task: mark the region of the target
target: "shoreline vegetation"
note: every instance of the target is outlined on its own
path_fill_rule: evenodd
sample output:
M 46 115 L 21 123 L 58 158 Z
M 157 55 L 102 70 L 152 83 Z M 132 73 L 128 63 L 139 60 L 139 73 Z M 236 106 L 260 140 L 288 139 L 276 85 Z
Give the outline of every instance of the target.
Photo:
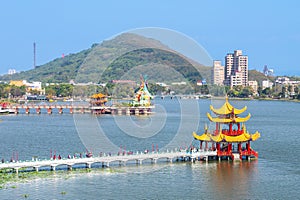
M 294 102 L 300 102 L 300 100 L 298 99 L 297 99 L 281 98 L 281 99 L 266 97 L 268 98 L 264 98 L 250 97 L 243 98 L 235 97 L 227 97 L 231 100 L 248 100 L 252 101 L 250 100 L 266 101 L 279 101 Z M 214 99 L 224 99 L 224 97 L 211 97 Z
M 126 166 L 126 169 L 122 166 L 113 165 L 113 167 L 100 167 L 86 168 L 82 167 L 74 168 L 71 170 L 67 170 L 66 168 L 62 168 L 58 170 L 52 171 L 48 169 L 45 169 L 37 171 L 25 169 L 25 168 L 18 173 L 14 173 L 11 169 L 0 169 L 0 191 L 6 189 L 13 188 L 17 188 L 16 184 L 21 183 L 27 183 L 39 179 L 56 179 L 54 178 L 66 180 L 71 178 L 75 176 L 86 174 L 106 174 L 125 173 L 132 172 L 136 174 L 135 165 L 130 166 Z M 165 163 L 157 163 L 157 165 L 165 167 L 169 165 Z M 142 165 L 148 167 L 152 167 L 152 165 Z M 184 164 L 179 162 L 178 162 L 177 165 Z
M 108 100 L 120 99 L 125 100 L 134 100 L 136 95 L 137 90 L 139 87 L 138 85 L 118 84 L 110 82 L 104 85 L 85 85 L 81 86 L 64 83 L 63 84 L 44 86 L 44 93 L 42 96 L 38 90 L 32 90 L 28 91 L 24 86 L 19 87 L 17 86 L 6 84 L 0 84 L 0 101 L 2 101 L 13 103 L 25 103 L 35 99 L 39 101 L 37 102 L 44 101 L 54 102 L 59 101 L 64 101 L 68 102 L 73 101 L 90 101 L 92 96 L 98 93 L 104 94 Z M 258 87 L 257 91 L 254 91 L 252 87 L 235 86 L 231 88 L 229 86 L 207 85 L 175 85 L 163 86 L 148 82 L 147 87 L 151 95 L 165 97 L 169 96 L 173 97 L 175 96 L 185 98 L 208 98 L 212 97 L 214 98 L 223 97 L 227 95 L 229 98 L 240 99 L 276 100 L 293 101 L 300 100 L 300 86 L 293 86 L 277 85 L 273 88 L 266 88 Z

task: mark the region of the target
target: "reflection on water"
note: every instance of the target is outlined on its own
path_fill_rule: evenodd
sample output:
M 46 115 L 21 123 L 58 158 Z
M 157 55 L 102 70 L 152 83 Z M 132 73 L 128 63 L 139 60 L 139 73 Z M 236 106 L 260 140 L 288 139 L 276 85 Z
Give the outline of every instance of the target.
M 239 162 L 230 162 L 223 161 L 221 162 L 205 163 L 193 164 L 191 168 L 193 172 L 193 177 L 202 180 L 198 180 L 199 186 L 201 182 L 206 183 L 201 185 L 201 190 L 200 188 L 196 189 L 206 193 L 208 197 L 212 198 L 228 199 L 236 198 L 237 196 L 241 196 L 245 198 L 249 198 L 251 197 L 249 192 L 254 180 L 257 179 L 258 173 L 257 165 L 257 161 L 247 162 L 249 161 Z
M 237 194 L 245 197 L 249 196 L 248 191 L 251 184 L 249 180 L 256 176 L 256 162 L 222 162 L 216 164 L 216 171 L 211 171 L 210 175 L 212 176 L 212 187 L 213 192 L 221 196 L 232 197 Z

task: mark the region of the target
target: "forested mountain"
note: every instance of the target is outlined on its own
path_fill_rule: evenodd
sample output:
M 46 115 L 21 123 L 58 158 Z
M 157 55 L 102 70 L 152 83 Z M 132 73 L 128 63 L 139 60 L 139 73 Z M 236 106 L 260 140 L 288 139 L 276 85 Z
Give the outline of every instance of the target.
M 76 53 L 67 55 L 63 58 L 58 58 L 50 62 L 30 70 L 11 75 L 6 75 L 0 76 L 0 80 L 4 81 L 15 80 L 40 81 L 44 83 L 66 83 L 72 80 L 83 83 L 92 82 L 104 82 L 115 79 L 122 79 L 136 77 L 138 78 L 140 74 L 146 74 L 155 81 L 187 81 L 194 82 L 205 77 L 209 82 L 210 76 L 210 67 L 206 67 L 191 60 L 169 48 L 157 40 L 130 33 L 124 33 L 110 40 L 104 41 L 100 44 L 93 44 L 89 49 Z

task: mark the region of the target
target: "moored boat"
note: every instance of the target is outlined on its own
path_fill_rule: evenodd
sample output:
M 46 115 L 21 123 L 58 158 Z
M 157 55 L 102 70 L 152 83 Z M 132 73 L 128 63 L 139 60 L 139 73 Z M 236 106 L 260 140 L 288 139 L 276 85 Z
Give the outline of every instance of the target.
M 9 114 L 9 109 L 8 109 L 1 107 L 0 108 L 0 112 L 1 116 L 3 114 Z

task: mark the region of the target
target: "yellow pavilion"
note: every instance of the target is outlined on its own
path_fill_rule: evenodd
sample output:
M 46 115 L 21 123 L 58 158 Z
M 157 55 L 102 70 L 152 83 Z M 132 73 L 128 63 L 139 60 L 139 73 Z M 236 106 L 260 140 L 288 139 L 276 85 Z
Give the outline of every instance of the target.
M 258 153 L 251 148 L 250 142 L 256 140 L 260 137 L 260 133 L 256 131 L 253 135 L 249 133 L 246 128 L 245 122 L 249 120 L 251 116 L 250 113 L 245 117 L 239 117 L 239 115 L 243 113 L 247 110 L 246 106 L 241 109 L 235 109 L 228 101 L 227 96 L 225 102 L 220 108 L 216 109 L 211 104 L 210 109 L 215 115 L 215 118 L 209 113 L 207 113 L 207 117 L 211 122 L 215 123 L 215 130 L 211 131 L 208 130 L 207 126 L 205 126 L 205 132 L 201 135 L 196 134 L 198 133 L 193 132 L 193 136 L 196 140 L 200 141 L 200 149 L 203 149 L 203 143 L 205 143 L 204 149 L 208 151 L 208 149 L 217 151 L 217 156 L 219 160 L 224 159 L 241 160 L 245 159 L 258 158 Z M 234 144 L 236 144 L 236 148 L 234 148 Z
M 101 93 L 96 93 L 98 94 L 93 94 L 91 97 L 90 106 L 91 112 L 94 114 L 102 114 L 107 113 L 110 111 L 106 108 L 108 107 L 105 105 L 108 100 L 107 101 L 107 96 Z

